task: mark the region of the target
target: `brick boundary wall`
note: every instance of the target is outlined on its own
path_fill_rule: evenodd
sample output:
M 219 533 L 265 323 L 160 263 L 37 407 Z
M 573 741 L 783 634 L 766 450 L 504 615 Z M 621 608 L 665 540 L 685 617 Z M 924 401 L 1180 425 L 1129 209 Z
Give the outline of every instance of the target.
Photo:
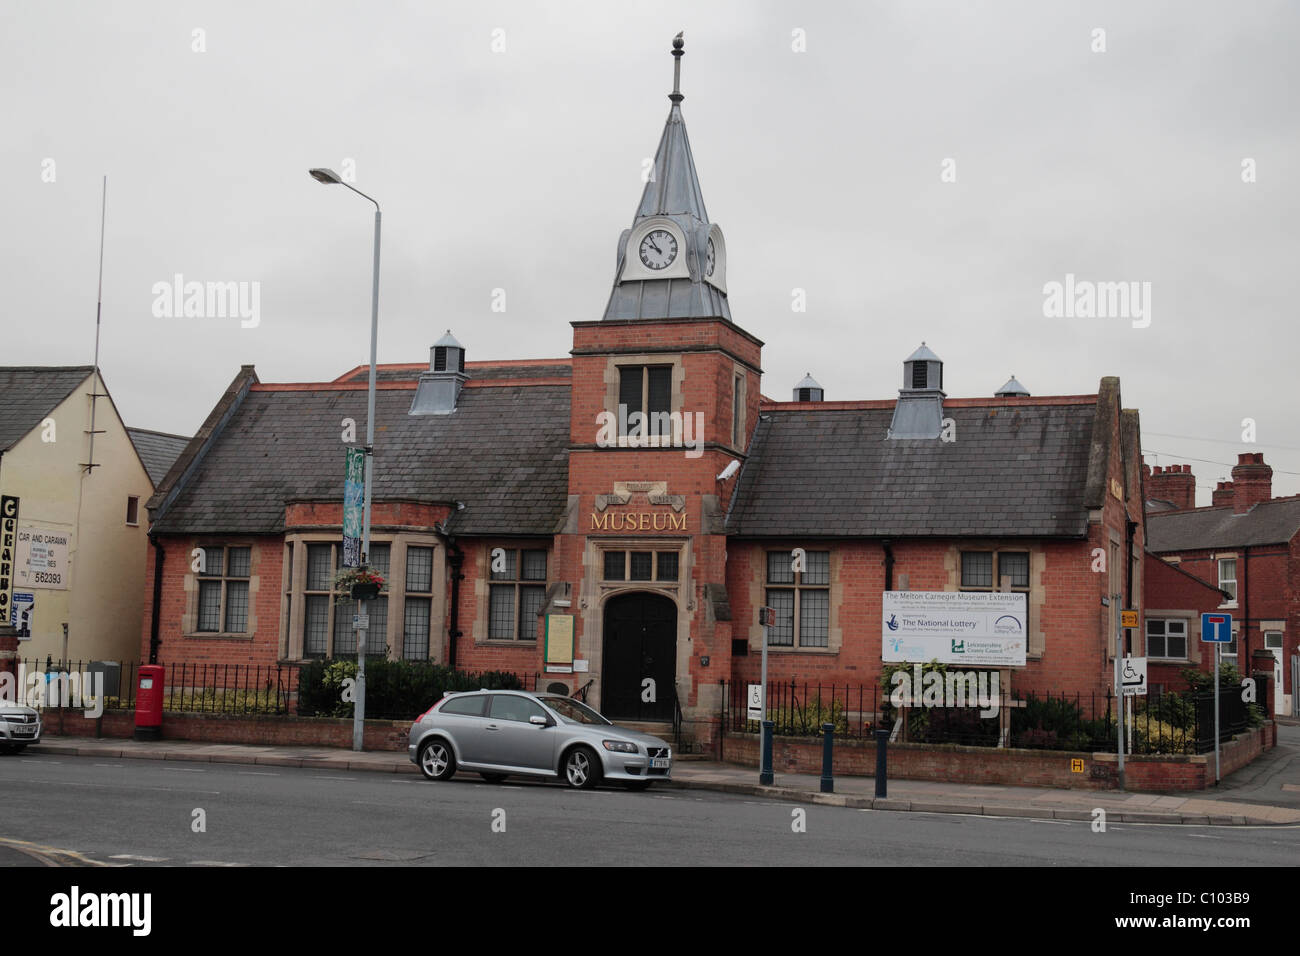
M 1118 789 L 1117 756 L 1109 753 L 1070 752 L 898 743 L 888 744 L 888 777 L 899 779 L 1073 789 L 1107 790 Z M 1126 788 L 1131 791 L 1192 791 L 1208 789 L 1213 783 L 1213 753 L 1193 756 L 1168 755 L 1126 757 Z M 778 737 L 773 739 L 773 768 L 775 772 L 821 774 L 822 742 L 817 739 Z M 1236 737 L 1222 746 L 1222 773 L 1225 777 L 1276 745 L 1276 725 L 1271 722 Z M 848 776 L 874 776 L 876 749 L 874 740 L 836 740 L 833 773 Z M 758 740 L 757 735 L 728 733 L 725 740 L 725 762 L 758 768 Z M 1083 773 L 1071 771 L 1071 759 L 1084 760 Z
M 353 722 L 351 718 L 316 718 L 312 717 L 233 715 L 163 712 L 162 740 L 266 746 L 314 746 L 350 749 L 352 745 Z M 117 738 L 134 737 L 135 716 L 133 711 L 108 711 L 100 718 L 87 718 L 79 709 L 63 712 L 63 734 L 70 736 Z M 367 750 L 405 752 L 412 721 L 366 720 L 364 732 L 364 745 Z M 57 711 L 44 711 L 44 736 L 59 736 L 59 715 Z
M 1117 788 L 1117 757 L 1113 754 L 890 743 L 887 768 L 890 778 L 1072 789 L 1108 790 Z M 163 740 L 270 746 L 352 747 L 352 719 L 284 716 L 249 716 L 164 712 Z M 1208 789 L 1213 783 L 1213 754 L 1191 756 L 1159 755 L 1126 758 L 1126 784 L 1131 791 L 1192 791 Z M 135 725 L 133 711 L 109 711 L 96 720 L 74 710 L 62 712 L 63 735 L 132 739 Z M 1276 745 L 1276 724 L 1270 721 L 1227 742 L 1222 747 L 1222 774 L 1226 777 Z M 776 737 L 773 742 L 774 771 L 820 774 L 822 743 L 817 739 Z M 847 776 L 874 776 L 875 741 L 836 740 L 834 773 Z M 364 733 L 366 750 L 401 752 L 406 750 L 411 722 L 367 720 Z M 725 762 L 758 768 L 758 736 L 728 733 L 725 740 Z M 46 710 L 44 736 L 59 737 L 59 712 Z M 1071 772 L 1071 759 L 1083 759 L 1083 773 Z

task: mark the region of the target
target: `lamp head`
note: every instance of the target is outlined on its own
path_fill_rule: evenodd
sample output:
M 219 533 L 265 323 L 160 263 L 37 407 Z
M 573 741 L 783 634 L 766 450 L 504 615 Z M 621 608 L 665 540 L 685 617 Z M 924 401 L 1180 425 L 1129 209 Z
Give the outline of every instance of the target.
M 340 176 L 331 169 L 323 168 L 314 168 L 309 170 L 309 174 L 320 183 L 327 184 L 341 184 L 342 180 Z

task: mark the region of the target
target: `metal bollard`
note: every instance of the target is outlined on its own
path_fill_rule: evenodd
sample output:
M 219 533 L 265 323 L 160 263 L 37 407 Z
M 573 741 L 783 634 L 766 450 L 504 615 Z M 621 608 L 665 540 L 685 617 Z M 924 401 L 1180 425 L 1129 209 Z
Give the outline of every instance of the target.
M 875 732 L 877 743 L 875 778 L 875 797 L 884 799 L 887 795 L 887 744 L 890 732 L 886 730 L 878 729 Z
M 822 774 L 820 780 L 820 791 L 824 793 L 834 793 L 833 774 L 833 743 L 834 725 L 830 723 L 823 723 L 822 727 L 823 733 L 823 747 Z
M 772 766 L 772 755 L 774 722 L 770 720 L 764 720 L 761 725 L 762 729 L 760 780 L 760 785 L 773 785 L 774 777 Z

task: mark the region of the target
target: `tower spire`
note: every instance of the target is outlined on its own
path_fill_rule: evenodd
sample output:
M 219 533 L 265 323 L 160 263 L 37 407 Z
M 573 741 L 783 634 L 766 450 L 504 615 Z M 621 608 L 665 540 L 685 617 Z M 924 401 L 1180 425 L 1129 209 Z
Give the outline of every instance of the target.
M 645 185 L 631 228 L 624 231 L 619 240 L 616 277 L 604 318 L 612 320 L 670 318 L 731 318 L 726 296 L 726 252 L 721 230 L 708 218 L 681 110 L 680 67 L 684 49 L 683 30 L 673 39 L 674 75 L 670 110 L 651 167 L 643 178 Z
M 684 97 L 680 90 L 680 76 L 681 58 L 684 54 L 684 41 L 683 37 L 684 31 L 680 31 L 674 38 L 672 54 L 674 58 L 674 78 L 673 91 L 669 95 L 670 100 L 675 104 L 680 103 Z

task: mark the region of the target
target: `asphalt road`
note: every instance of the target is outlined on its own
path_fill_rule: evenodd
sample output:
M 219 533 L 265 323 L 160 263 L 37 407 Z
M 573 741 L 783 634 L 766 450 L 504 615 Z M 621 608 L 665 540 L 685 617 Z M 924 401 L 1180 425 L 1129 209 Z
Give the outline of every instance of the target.
M 1036 865 L 1293 866 L 1300 850 L 1300 828 L 1202 827 L 1116 824 L 1094 834 L 1089 823 L 845 809 L 667 788 L 636 794 L 610 788 L 580 793 L 558 785 L 512 782 L 493 786 L 465 774 L 439 785 L 416 776 L 50 755 L 28 754 L 0 759 L 4 812 L 0 819 L 0 865 L 17 845 L 61 865 L 90 861 L 143 865 L 623 865 Z M 800 810 L 806 815 L 804 833 L 792 828 Z

